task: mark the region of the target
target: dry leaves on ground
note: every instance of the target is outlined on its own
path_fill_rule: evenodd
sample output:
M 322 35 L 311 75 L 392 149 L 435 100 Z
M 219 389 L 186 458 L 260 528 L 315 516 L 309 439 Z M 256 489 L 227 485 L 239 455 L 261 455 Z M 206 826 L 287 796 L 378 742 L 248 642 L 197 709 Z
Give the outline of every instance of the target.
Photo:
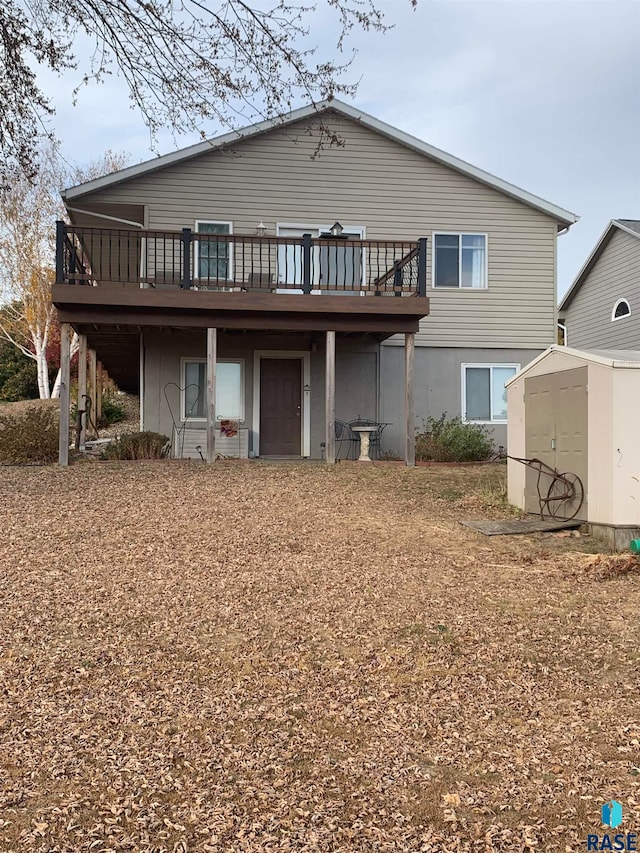
M 0 851 L 81 851 L 426 851 L 583 851 L 588 832 L 599 832 L 599 805 L 614 797 L 625 805 L 625 830 L 639 829 L 640 715 L 638 705 L 638 573 L 594 572 L 589 539 L 484 537 L 459 525 L 461 518 L 499 516 L 498 501 L 487 499 L 487 469 L 404 469 L 398 466 L 314 466 L 162 462 L 88 464 L 71 467 L 3 470 L 0 491 Z

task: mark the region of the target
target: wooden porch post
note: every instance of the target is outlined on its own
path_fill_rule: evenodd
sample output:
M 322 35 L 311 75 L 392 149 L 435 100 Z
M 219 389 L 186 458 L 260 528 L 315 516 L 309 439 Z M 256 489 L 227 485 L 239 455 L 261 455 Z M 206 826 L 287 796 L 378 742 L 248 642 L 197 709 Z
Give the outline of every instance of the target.
M 215 436 L 216 414 L 216 372 L 217 350 L 217 328 L 207 328 L 207 374 L 206 407 L 207 457 L 207 462 L 211 463 L 215 462 Z
M 415 337 L 414 333 L 405 333 L 405 460 L 407 466 L 415 466 L 415 411 L 414 388 L 414 371 Z
M 325 379 L 325 441 L 326 459 L 327 463 L 331 464 L 335 463 L 335 331 L 326 331 Z
M 70 327 L 68 323 L 62 323 L 60 328 L 61 340 L 60 368 L 61 370 L 59 436 L 59 465 L 67 467 L 69 459 L 69 429 L 70 407 L 70 339 L 69 335 Z
M 102 406 L 103 384 L 103 372 L 102 361 L 97 361 L 97 384 L 96 407 L 96 424 L 102 416 Z
M 79 334 L 78 369 L 78 379 L 77 410 L 84 413 L 80 416 L 80 430 L 76 430 L 76 450 L 84 450 L 86 446 L 86 425 L 87 421 L 86 417 L 87 373 L 87 336 L 83 334 Z
M 92 349 L 89 352 L 89 382 L 90 390 L 89 394 L 90 400 L 90 419 L 97 431 L 97 358 L 96 351 Z

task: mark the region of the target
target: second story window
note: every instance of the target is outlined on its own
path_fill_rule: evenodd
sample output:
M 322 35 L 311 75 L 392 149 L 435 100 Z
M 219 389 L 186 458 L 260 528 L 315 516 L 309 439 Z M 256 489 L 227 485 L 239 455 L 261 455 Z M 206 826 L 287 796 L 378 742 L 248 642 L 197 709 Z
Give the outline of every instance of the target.
M 225 240 L 217 240 L 215 235 L 231 235 L 231 222 L 196 221 L 196 232 L 207 236 L 196 239 L 196 275 L 197 279 L 229 281 L 233 278 L 230 244 Z
M 433 238 L 434 267 L 433 286 L 438 287 L 469 289 L 487 289 L 487 266 L 486 235 L 482 234 L 460 233 L 434 233 Z

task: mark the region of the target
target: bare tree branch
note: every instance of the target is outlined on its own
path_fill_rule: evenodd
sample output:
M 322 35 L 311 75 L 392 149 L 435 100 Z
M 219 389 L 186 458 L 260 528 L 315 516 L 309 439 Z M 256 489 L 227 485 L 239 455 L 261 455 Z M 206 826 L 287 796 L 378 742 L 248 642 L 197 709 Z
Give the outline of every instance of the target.
M 6 0 L 0 7 L 0 179 L 6 180 L 7 170 L 16 164 L 32 178 L 37 168 L 35 153 L 38 138 L 47 135 L 46 120 L 54 110 L 38 86 L 34 68 L 43 66 L 59 73 L 72 68 L 82 72 L 82 86 L 116 72 L 126 81 L 132 106 L 139 111 L 154 140 L 160 130 L 169 127 L 176 133 L 198 129 L 204 137 L 207 123 L 233 127 L 249 119 L 278 117 L 290 110 L 297 99 L 309 103 L 339 95 L 353 96 L 357 84 L 345 79 L 353 56 L 337 60 L 332 56 L 319 57 L 312 25 L 319 6 L 330 11 L 338 33 L 332 54 L 342 56 L 353 29 L 384 31 L 388 28 L 375 0 L 321 0 L 308 4 L 286 0 L 72 0 Z M 80 63 L 72 51 L 75 37 L 84 33 L 94 41 L 94 52 L 88 60 Z M 404 0 L 415 7 L 416 0 Z
M 97 162 L 85 169 L 71 168 L 61 162 L 56 145 L 48 144 L 37 149 L 39 169 L 37 181 L 32 182 L 18 165 L 14 165 L 0 191 L 0 335 L 37 363 L 39 392 L 42 399 L 51 396 L 47 362 L 47 349 L 56 320 L 56 312 L 51 300 L 51 289 L 54 279 L 53 259 L 55 255 L 53 221 L 65 215 L 59 192 L 68 183 L 80 183 L 126 166 L 126 157 L 109 151 Z

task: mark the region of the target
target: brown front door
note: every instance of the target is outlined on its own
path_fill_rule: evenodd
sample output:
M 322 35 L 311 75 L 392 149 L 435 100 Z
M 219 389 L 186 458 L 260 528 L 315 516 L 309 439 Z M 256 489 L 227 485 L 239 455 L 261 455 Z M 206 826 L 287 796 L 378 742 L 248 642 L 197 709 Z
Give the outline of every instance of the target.
M 301 397 L 302 363 L 301 359 L 274 358 L 261 358 L 260 363 L 260 455 L 301 456 L 301 438 L 302 420 Z

